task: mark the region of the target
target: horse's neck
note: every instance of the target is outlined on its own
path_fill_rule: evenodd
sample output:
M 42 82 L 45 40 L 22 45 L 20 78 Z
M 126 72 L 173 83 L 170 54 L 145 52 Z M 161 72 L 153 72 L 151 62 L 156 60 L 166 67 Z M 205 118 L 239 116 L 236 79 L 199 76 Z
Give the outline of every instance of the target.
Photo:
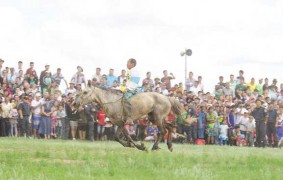
M 102 106 L 105 108 L 109 109 L 109 107 L 112 109 L 114 109 L 115 106 L 120 106 L 119 102 L 118 101 L 122 102 L 121 96 L 115 94 L 109 91 L 108 93 L 106 90 L 104 90 L 100 89 L 98 94 L 96 95 L 97 97 L 97 99 L 101 105 Z M 112 107 L 114 108 L 111 108 Z

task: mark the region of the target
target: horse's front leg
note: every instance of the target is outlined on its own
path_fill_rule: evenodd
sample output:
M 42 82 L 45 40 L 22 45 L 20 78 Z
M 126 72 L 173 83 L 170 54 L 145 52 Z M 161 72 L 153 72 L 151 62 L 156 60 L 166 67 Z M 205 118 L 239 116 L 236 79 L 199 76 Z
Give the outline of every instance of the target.
M 141 143 L 141 145 L 138 144 L 134 141 L 133 140 L 129 134 L 128 133 L 127 129 L 123 126 L 122 128 L 121 126 L 123 133 L 130 143 L 131 143 L 138 149 L 143 151 L 147 151 L 147 148 L 145 147 L 143 143 Z
M 127 138 L 125 136 L 123 130 L 123 126 L 118 126 L 118 128 L 115 134 L 115 140 L 121 144 L 125 147 L 131 147 L 131 144 Z M 126 138 L 126 140 L 124 139 Z

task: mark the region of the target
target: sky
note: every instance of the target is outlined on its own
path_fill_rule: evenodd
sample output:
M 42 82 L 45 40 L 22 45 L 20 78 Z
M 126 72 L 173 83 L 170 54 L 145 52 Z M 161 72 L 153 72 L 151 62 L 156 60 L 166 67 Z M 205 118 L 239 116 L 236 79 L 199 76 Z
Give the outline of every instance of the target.
M 115 75 L 120 75 L 120 71 L 126 68 L 126 63 L 129 58 L 134 58 L 138 61 L 137 67 L 143 80 L 147 71 L 152 72 L 152 78 L 162 77 L 162 71 L 167 70 L 175 75 L 176 79 L 172 84 L 184 82 L 185 72 L 185 58 L 180 56 L 180 52 L 187 48 L 192 50 L 192 56 L 187 57 L 187 72 L 192 71 L 195 77 L 202 75 L 205 91 L 211 91 L 217 82 L 220 75 L 224 76 L 224 81 L 228 81 L 230 73 L 237 76 L 240 69 L 244 70 L 247 83 L 253 76 L 256 80 L 267 77 L 271 80 L 276 77 L 279 83 L 283 82 L 282 70 L 283 66 L 283 1 L 277 0 L 201 0 L 197 1 L 189 0 L 178 0 L 174 1 L 160 0 L 94 0 L 86 0 L 82 1 L 72 0 L 24 0 L 0 0 L 0 58 L 5 60 L 4 66 L 16 66 L 18 61 L 22 60 L 26 69 L 30 61 L 35 62 L 35 68 L 39 71 L 43 70 L 45 64 L 50 64 L 52 73 L 60 66 L 68 82 L 75 72 L 78 65 L 82 66 L 88 80 L 93 75 L 96 67 L 102 67 L 102 73 L 107 74 L 110 68 L 115 68 Z

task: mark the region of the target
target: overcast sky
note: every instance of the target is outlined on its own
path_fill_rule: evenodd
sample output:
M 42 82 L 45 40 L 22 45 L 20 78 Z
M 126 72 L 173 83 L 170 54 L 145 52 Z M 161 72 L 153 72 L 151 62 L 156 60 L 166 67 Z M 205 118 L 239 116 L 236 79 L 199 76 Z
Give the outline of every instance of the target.
M 193 70 L 195 77 L 202 74 L 205 85 L 205 91 L 210 90 L 218 80 L 218 76 L 223 75 L 225 82 L 231 73 L 237 76 L 240 69 L 245 71 L 246 82 L 253 76 L 257 80 L 261 77 L 276 78 L 282 83 L 283 55 L 283 0 L 237 0 L 233 1 L 221 0 L 202 0 L 198 1 L 188 0 L 177 1 L 155 0 L 100 0 L 86 0 L 82 1 L 74 0 L 48 0 L 43 1 L 35 0 L 0 0 L 0 58 L 5 60 L 4 66 L 17 66 L 17 61 L 22 60 L 26 69 L 30 61 L 34 61 L 36 69 L 43 70 L 46 63 L 50 64 L 53 73 L 57 67 L 61 67 L 68 81 L 75 72 L 77 65 L 83 66 L 86 77 L 90 78 L 96 67 L 101 67 L 103 73 L 107 73 L 110 68 L 115 68 L 115 74 L 119 75 L 122 68 L 126 68 L 126 61 L 130 58 L 136 58 L 138 62 L 137 66 L 143 79 L 147 71 L 151 71 L 153 77 L 162 76 L 162 71 L 166 69 L 174 74 L 177 79 L 174 84 L 184 80 L 185 59 L 179 53 L 186 48 L 192 49 L 193 54 L 188 59 L 188 72 Z

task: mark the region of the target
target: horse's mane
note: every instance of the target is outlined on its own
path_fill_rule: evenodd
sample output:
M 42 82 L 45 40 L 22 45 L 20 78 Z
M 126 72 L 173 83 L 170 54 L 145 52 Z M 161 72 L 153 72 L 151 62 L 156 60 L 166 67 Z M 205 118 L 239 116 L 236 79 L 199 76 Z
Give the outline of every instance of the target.
M 95 87 L 97 88 L 107 92 L 108 93 L 109 92 L 113 94 L 119 95 L 123 95 L 124 93 L 120 90 L 105 88 L 99 87 Z

